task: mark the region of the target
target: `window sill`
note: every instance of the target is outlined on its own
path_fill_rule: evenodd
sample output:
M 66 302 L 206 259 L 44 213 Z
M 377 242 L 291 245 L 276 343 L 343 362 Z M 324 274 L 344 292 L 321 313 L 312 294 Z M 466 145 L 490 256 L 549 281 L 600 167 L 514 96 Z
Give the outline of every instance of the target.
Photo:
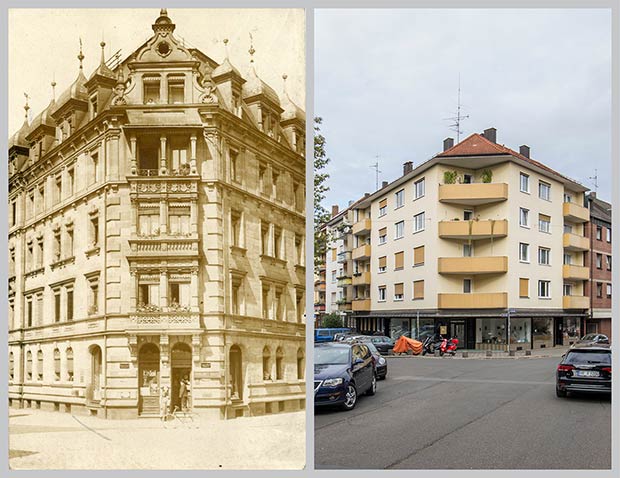
M 393 301 L 396 302 L 401 302 L 405 300 L 402 298 L 394 298 Z
M 245 257 L 247 252 L 247 249 L 239 246 L 233 245 L 230 246 L 231 253 L 238 255 L 242 257 Z
M 93 245 L 90 249 L 86 250 L 85 253 L 86 257 L 89 258 L 95 255 L 99 255 L 101 249 L 100 246 L 96 245 Z
M 287 261 L 273 256 L 265 255 L 261 254 L 260 257 L 261 261 L 270 263 L 272 265 L 278 265 L 282 267 L 286 267 Z
M 419 229 L 421 230 L 413 231 L 413 235 L 414 234 L 420 233 L 426 230 L 424 229 Z
M 399 240 L 405 237 L 403 236 L 398 236 L 400 237 L 395 237 L 394 240 Z
M 414 264 L 411 266 L 415 268 L 424 266 L 425 264 L 423 261 L 422 263 Z
M 70 256 L 72 257 L 69 257 L 58 260 L 50 265 L 50 268 L 53 270 L 63 267 L 67 265 L 72 264 L 75 262 L 75 256 Z

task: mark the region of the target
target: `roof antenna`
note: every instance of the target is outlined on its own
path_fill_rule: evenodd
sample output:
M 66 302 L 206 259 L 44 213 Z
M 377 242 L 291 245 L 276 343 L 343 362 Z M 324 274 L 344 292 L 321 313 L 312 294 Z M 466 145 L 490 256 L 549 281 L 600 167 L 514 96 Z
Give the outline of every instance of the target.
M 379 175 L 381 172 L 379 169 L 379 164 L 378 159 L 379 161 L 379 156 L 377 153 L 376 158 L 376 162 L 370 166 L 371 168 L 375 169 L 376 183 L 376 189 L 374 190 L 378 190 L 379 188 Z
M 460 74 L 459 72 L 458 88 L 457 113 L 455 117 L 446 118 L 445 120 L 450 120 L 454 122 L 448 126 L 450 129 L 456 132 L 457 136 L 457 145 L 460 141 L 460 136 L 463 132 L 461 129 L 461 121 L 465 119 L 469 118 L 469 115 L 461 115 L 461 102 L 460 98 L 461 94 L 460 79 Z
M 57 84 L 55 81 L 55 71 L 53 74 L 53 78 L 51 84 L 53 96 L 53 100 L 55 103 L 55 88 Z
M 588 178 L 588 179 L 593 180 L 596 194 L 598 193 L 598 180 L 597 169 L 595 169 L 595 173 L 594 176 Z

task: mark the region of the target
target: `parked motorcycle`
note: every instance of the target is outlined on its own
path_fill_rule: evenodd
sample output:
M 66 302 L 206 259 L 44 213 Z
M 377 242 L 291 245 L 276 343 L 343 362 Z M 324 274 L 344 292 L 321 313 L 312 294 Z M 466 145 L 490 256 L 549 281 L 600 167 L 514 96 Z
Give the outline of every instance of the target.
M 457 338 L 452 338 L 448 340 L 447 338 L 443 338 L 440 344 L 439 343 L 439 348 L 440 356 L 442 356 L 446 353 L 455 357 L 457 348 L 459 342 Z
M 433 355 L 435 351 L 439 346 L 441 342 L 441 339 L 437 340 L 436 336 L 430 335 L 428 336 L 427 336 L 423 343 L 422 348 L 422 355 L 426 355 L 428 353 Z

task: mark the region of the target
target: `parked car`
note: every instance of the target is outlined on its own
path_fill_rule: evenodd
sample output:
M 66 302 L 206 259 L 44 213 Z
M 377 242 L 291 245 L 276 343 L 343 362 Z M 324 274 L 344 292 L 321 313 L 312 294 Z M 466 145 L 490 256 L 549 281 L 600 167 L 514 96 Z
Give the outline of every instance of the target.
M 378 350 L 373 343 L 371 336 L 353 336 L 344 338 L 344 341 L 348 343 L 354 343 L 358 342 L 363 343 L 368 347 L 372 354 L 375 365 L 377 377 L 378 380 L 382 380 L 386 378 L 387 374 L 387 361 L 381 354 Z
M 609 345 L 588 343 L 574 346 L 567 351 L 557 368 L 556 383 L 556 396 L 565 398 L 569 392 L 594 392 L 611 393 L 611 349 Z
M 363 394 L 374 395 L 376 391 L 376 382 L 377 378 L 374 360 L 368 347 L 361 343 L 339 343 L 314 344 L 314 397 L 315 406 L 339 405 L 345 410 L 352 410 L 356 405 L 359 396 Z
M 395 343 L 394 340 L 389 337 L 385 336 L 370 336 L 370 340 L 380 353 L 386 355 L 391 354 Z
M 336 334 L 346 334 L 351 332 L 351 328 L 316 328 L 314 338 L 315 343 L 328 342 L 333 341 Z
M 595 333 L 597 334 L 587 334 L 580 339 L 574 344 L 610 344 L 608 336 L 601 334 Z

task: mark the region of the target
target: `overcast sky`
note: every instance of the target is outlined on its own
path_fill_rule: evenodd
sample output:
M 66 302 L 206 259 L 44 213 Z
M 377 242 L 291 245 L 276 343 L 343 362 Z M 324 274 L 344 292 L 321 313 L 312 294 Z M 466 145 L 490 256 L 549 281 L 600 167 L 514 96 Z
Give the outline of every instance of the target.
M 106 58 L 121 48 L 123 60 L 153 35 L 151 26 L 159 15 L 160 8 L 137 9 L 36 9 L 9 9 L 9 134 L 13 134 L 24 123 L 24 91 L 30 95 L 31 119 L 41 112 L 52 99 L 51 81 L 55 77 L 57 98 L 77 78 L 78 70 L 79 37 L 82 37 L 85 75 L 89 77 L 100 62 L 102 34 L 106 43 Z M 280 94 L 283 88 L 282 73 L 288 74 L 287 87 L 292 100 L 305 110 L 305 22 L 303 9 L 194 9 L 170 8 L 167 13 L 176 26 L 175 37 L 185 39 L 188 46 L 195 47 L 219 63 L 225 58 L 223 38 L 229 38 L 229 54 L 231 62 L 243 75 L 247 74 L 249 63 L 250 32 L 254 39 L 256 69 L 259 76 Z
M 497 127 L 497 141 L 517 151 L 521 143 L 531 146 L 531 156 L 594 190 L 593 180 L 588 179 L 598 170 L 599 198 L 611 200 L 611 16 L 606 10 L 476 10 L 472 9 L 338 10 L 317 10 L 315 20 L 315 115 L 323 117 L 322 131 L 327 141 L 331 187 L 324 204 L 329 209 L 332 204 L 344 205 L 375 189 L 375 173 L 371 166 L 379 155 L 380 180 L 393 180 L 402 175 L 402 162 L 413 161 L 415 166 L 441 151 L 443 138 L 456 136 L 446 118 L 456 116 L 458 81 L 460 73 L 462 113 L 470 116 L 463 122 L 461 139 L 490 127 Z

